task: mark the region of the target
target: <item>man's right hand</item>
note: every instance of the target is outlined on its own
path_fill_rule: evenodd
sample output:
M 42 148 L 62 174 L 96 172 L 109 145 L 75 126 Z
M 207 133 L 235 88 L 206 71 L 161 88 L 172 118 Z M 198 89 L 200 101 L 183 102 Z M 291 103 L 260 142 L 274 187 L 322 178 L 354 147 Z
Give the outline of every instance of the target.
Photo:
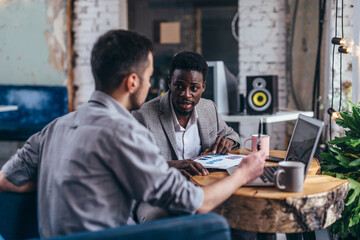
M 202 204 L 197 212 L 201 213 L 205 213 L 209 212 L 233 194 L 238 188 L 247 183 L 255 179 L 263 173 L 263 169 L 265 164 L 266 154 L 262 149 L 261 151 L 249 154 L 249 155 L 243 158 L 237 169 L 233 174 L 218 181 L 208 186 L 203 187 L 204 195 L 204 199 Z
M 249 182 L 254 180 L 258 177 L 263 174 L 263 170 L 265 165 L 266 153 L 265 151 L 261 150 L 262 151 L 255 152 L 250 154 L 242 159 L 242 160 L 238 167 L 237 171 L 241 171 L 242 176 L 248 180 L 245 182 Z
M 170 167 L 174 167 L 181 171 L 183 175 L 184 175 L 189 179 L 194 175 L 207 175 L 209 174 L 208 170 L 199 163 L 196 162 L 190 159 L 186 159 L 184 160 L 174 160 L 168 161 L 169 168 Z

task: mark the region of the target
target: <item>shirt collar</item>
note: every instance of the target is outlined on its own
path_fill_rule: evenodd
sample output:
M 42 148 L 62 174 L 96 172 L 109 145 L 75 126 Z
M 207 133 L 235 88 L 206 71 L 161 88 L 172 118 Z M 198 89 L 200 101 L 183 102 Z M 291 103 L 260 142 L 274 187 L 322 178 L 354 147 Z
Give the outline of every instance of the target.
M 109 95 L 103 92 L 99 91 L 95 90 L 97 91 L 94 91 L 90 98 L 88 102 L 91 103 L 95 103 L 101 105 L 105 107 L 111 112 L 121 113 L 127 115 L 132 116 L 128 110 L 120 104 L 114 99 Z

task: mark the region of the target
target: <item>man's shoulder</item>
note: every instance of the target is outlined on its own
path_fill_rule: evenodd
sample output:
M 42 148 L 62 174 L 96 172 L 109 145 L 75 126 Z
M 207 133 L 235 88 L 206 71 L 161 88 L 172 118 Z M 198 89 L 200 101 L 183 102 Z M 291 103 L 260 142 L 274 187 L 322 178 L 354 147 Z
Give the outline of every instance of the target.
M 149 101 L 144 103 L 138 110 L 132 111 L 135 112 L 145 113 L 148 114 L 154 112 L 158 112 L 160 108 L 160 101 L 162 96 L 159 96 Z
M 102 131 L 106 131 L 106 129 L 111 129 L 111 131 L 115 131 L 119 130 L 124 131 L 128 130 L 131 131 L 135 129 L 142 128 L 142 125 L 135 121 L 132 115 L 127 112 L 121 112 L 109 111 L 109 109 L 101 107 L 102 108 L 96 108 L 88 106 L 80 106 L 77 110 L 62 117 L 57 120 L 59 120 L 55 125 L 64 125 L 70 127 L 75 127 L 79 126 L 91 128 L 95 128 Z
M 203 98 L 202 97 L 197 105 L 197 109 L 200 110 L 204 110 L 217 111 L 215 104 L 212 100 L 207 99 Z

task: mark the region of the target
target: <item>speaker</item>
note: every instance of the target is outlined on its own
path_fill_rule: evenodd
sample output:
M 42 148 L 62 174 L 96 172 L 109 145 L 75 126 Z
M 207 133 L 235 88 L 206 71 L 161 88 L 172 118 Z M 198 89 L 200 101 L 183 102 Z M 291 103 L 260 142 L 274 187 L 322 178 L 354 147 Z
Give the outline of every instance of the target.
M 246 109 L 248 114 L 252 115 L 265 114 L 272 114 L 278 111 L 278 77 L 274 75 L 268 75 L 264 76 L 246 76 L 247 82 L 247 105 Z

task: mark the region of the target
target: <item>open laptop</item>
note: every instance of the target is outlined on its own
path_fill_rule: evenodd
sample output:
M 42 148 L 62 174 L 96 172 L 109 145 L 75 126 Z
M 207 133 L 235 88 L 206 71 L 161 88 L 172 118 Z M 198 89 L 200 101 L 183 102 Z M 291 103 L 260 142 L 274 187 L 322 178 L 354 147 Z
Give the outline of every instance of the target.
M 292 135 L 286 154 L 284 161 L 297 161 L 301 162 L 305 164 L 304 175 L 304 180 L 307 173 L 318 144 L 322 130 L 323 126 L 323 122 L 319 120 L 305 116 L 306 115 L 299 114 L 298 118 L 294 127 Z M 269 165 L 265 166 L 263 175 L 262 175 L 253 181 L 246 184 L 245 186 L 269 186 L 274 185 L 274 174 L 278 167 L 277 165 Z M 233 166 L 235 167 L 228 168 L 227 171 L 230 175 L 236 170 L 237 166 Z

